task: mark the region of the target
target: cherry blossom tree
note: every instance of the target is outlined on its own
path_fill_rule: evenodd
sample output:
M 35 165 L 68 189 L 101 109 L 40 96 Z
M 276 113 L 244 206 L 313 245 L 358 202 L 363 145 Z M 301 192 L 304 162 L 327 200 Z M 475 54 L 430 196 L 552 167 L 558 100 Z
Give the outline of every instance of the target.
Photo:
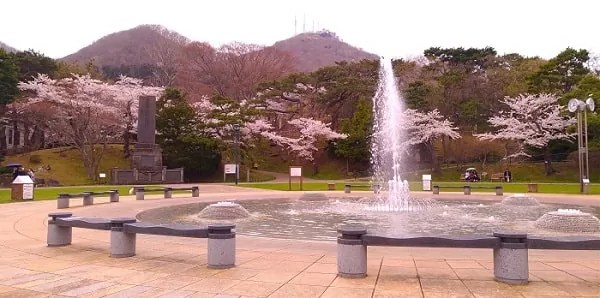
M 135 96 L 144 94 L 155 95 L 158 89 L 153 88 L 147 89 L 126 77 L 122 77 L 119 83 L 112 85 L 92 78 L 88 75 L 74 75 L 70 78 L 55 80 L 44 74 L 40 74 L 31 81 L 19 83 L 19 88 L 31 95 L 23 103 L 23 109 L 33 109 L 40 106 L 45 106 L 49 116 L 46 124 L 47 142 L 57 145 L 69 145 L 78 149 L 81 154 L 89 179 L 95 179 L 99 165 L 108 144 L 117 140 L 127 126 L 127 108 L 130 116 L 137 115 L 137 104 L 133 104 Z
M 508 106 L 508 111 L 500 111 L 499 115 L 489 118 L 488 123 L 497 131 L 481 134 L 474 135 L 481 140 L 496 140 L 500 139 L 517 141 L 520 145 L 519 150 L 510 157 L 519 155 L 530 156 L 525 152 L 526 146 L 545 149 L 544 159 L 546 167 L 545 168 L 547 176 L 554 173 L 551 162 L 551 154 L 547 145 L 551 140 L 571 140 L 575 134 L 567 133 L 566 129 L 575 123 L 576 119 L 562 113 L 564 107 L 558 103 L 558 97 L 553 94 L 523 94 L 515 97 L 505 97 L 501 102 Z

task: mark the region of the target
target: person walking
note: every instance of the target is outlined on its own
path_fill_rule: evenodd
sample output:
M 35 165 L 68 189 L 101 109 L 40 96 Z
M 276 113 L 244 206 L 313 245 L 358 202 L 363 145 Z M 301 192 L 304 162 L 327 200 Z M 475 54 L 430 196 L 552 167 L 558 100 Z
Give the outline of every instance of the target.
M 505 182 L 511 182 L 512 180 L 512 175 L 511 171 L 507 168 L 504 172 L 504 178 Z

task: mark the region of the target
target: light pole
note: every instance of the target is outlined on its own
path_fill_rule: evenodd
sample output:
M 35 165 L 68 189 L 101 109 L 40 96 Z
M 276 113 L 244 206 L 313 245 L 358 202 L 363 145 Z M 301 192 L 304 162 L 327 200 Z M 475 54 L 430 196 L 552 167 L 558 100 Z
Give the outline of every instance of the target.
M 235 124 L 233 125 L 234 133 L 234 154 L 236 171 L 235 172 L 235 183 L 237 186 L 239 179 L 239 175 L 240 167 L 239 169 L 240 153 L 239 136 L 240 128 L 239 124 Z
M 595 108 L 594 100 L 590 97 L 585 102 L 578 99 L 571 99 L 568 103 L 568 110 L 571 112 L 577 112 L 577 121 L 578 143 L 579 174 L 580 176 L 580 192 L 584 193 L 584 185 L 589 183 L 589 169 L 588 146 L 587 119 L 587 111 L 588 109 L 593 112 Z

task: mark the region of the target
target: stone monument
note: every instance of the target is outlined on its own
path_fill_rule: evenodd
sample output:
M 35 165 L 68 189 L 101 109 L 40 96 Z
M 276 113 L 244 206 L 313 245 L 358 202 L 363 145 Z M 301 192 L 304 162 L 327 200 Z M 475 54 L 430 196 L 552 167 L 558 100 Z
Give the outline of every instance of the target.
M 131 169 L 113 169 L 111 179 L 113 184 L 132 184 L 155 183 L 183 183 L 183 168 L 171 169 L 167 169 L 162 163 L 162 151 L 159 145 L 155 143 L 156 123 L 156 98 L 153 96 L 140 96 L 139 100 L 137 134 L 137 142 L 134 148 L 131 160 Z

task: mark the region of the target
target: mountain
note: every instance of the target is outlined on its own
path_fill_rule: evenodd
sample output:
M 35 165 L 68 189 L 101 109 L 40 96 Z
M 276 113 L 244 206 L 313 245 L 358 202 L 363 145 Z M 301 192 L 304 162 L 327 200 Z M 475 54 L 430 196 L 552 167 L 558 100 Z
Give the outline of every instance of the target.
M 14 48 L 13 48 L 2 42 L 0 42 L 0 48 L 1 48 L 8 52 L 15 52 L 18 51 Z
M 346 43 L 339 39 L 335 33 L 325 30 L 318 32 L 302 33 L 291 38 L 276 42 L 273 46 L 274 48 L 288 52 L 295 58 L 297 70 L 306 72 L 313 71 L 324 66 L 332 65 L 339 61 L 358 61 L 364 59 L 378 59 L 377 55 L 362 50 Z
M 109 66 L 134 65 L 155 64 L 157 59 L 153 56 L 157 49 L 164 48 L 172 44 L 184 44 L 190 41 L 189 39 L 160 25 L 142 25 L 131 29 L 113 33 L 105 36 L 74 53 L 63 58 L 65 61 L 85 64 L 93 60 L 98 67 Z

